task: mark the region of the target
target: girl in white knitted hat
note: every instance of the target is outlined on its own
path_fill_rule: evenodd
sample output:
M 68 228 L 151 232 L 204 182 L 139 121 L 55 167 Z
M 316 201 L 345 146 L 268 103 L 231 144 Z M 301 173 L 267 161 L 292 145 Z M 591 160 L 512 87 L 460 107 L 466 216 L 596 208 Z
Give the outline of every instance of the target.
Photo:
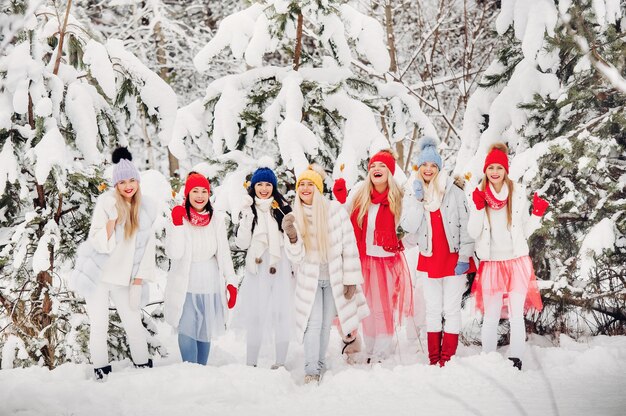
M 115 305 L 126 333 L 132 359 L 136 367 L 152 367 L 152 361 L 149 357 L 145 330 L 141 321 L 140 301 L 143 281 L 155 278 L 155 237 L 153 226 L 156 216 L 155 204 L 141 196 L 139 172 L 133 164 L 131 155 L 126 148 L 118 148 L 113 153 L 113 188 L 99 196 L 94 209 L 88 239 L 79 249 L 72 281 L 75 289 L 85 297 L 90 326 L 89 349 L 96 379 L 102 381 L 111 370 L 108 357 L 107 338 L 110 299 Z

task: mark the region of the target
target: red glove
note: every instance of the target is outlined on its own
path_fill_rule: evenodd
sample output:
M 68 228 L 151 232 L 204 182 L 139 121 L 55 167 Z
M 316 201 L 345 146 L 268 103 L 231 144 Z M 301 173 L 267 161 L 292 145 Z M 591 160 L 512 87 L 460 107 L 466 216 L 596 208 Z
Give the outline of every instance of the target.
M 175 226 L 181 226 L 183 223 L 183 219 L 187 214 L 185 209 L 186 208 L 181 205 L 177 205 L 172 209 L 171 214 L 172 221 Z
M 533 209 L 532 214 L 540 217 L 543 216 L 549 205 L 549 203 L 545 200 L 538 196 L 539 195 L 535 192 L 533 199 Z
M 236 302 L 237 294 L 237 288 L 233 285 L 228 283 L 227 287 L 228 295 L 229 293 L 228 300 L 228 308 L 231 309 L 235 306 Z
M 347 195 L 346 183 L 343 178 L 339 178 L 337 179 L 336 179 L 332 189 L 333 195 L 335 196 L 336 200 L 342 204 L 346 203 Z
M 476 188 L 472 194 L 472 198 L 475 205 L 478 210 L 481 210 L 485 208 L 486 204 L 486 196 L 484 191 L 481 191 L 477 186 Z

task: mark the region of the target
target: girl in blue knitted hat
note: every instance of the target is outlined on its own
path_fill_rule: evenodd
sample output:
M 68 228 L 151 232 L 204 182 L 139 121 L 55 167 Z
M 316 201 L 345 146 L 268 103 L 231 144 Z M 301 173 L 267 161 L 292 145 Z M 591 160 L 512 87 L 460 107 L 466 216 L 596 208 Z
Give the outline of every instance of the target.
M 413 183 L 414 200 L 409 200 L 413 206 L 403 208 L 413 214 L 404 216 L 403 228 L 409 233 L 403 240 L 408 243 L 417 243 L 420 251 L 417 270 L 425 275 L 424 284 L 424 292 L 429 360 L 431 365 L 444 365 L 456 352 L 461 324 L 461 300 L 466 287 L 466 274 L 476 270 L 472 258 L 474 250 L 474 243 L 467 231 L 469 213 L 467 199 L 463 191 L 443 169 L 441 157 L 437 151 L 435 139 L 424 137 L 419 144 L 420 151 L 417 163 L 417 176 Z
M 275 349 L 275 364 L 271 367 L 275 369 L 284 365 L 286 359 L 290 337 L 293 326 L 293 312 L 292 305 L 293 291 L 291 266 L 286 257 L 283 246 L 283 231 L 281 225 L 283 217 L 292 211 L 285 199 L 278 189 L 277 178 L 271 167 L 272 162 L 262 161 L 263 167 L 258 168 L 251 177 L 248 193 L 244 199 L 240 223 L 236 235 L 235 243 L 240 248 L 247 251 L 245 266 L 246 273 L 241 285 L 238 313 L 247 331 L 247 365 L 256 366 L 261 346 L 264 340 L 273 338 Z
M 72 285 L 85 299 L 90 325 L 89 349 L 96 379 L 103 380 L 111 370 L 108 357 L 107 339 L 110 299 L 115 306 L 125 330 L 133 362 L 138 367 L 152 367 L 152 361 L 149 357 L 145 330 L 141 321 L 140 303 L 142 282 L 155 278 L 155 237 L 153 226 L 156 216 L 155 204 L 141 194 L 139 173 L 132 161 L 132 157 L 126 148 L 118 148 L 113 153 L 113 188 L 99 196 L 94 209 L 88 239 L 79 249 L 75 268 L 72 277 Z

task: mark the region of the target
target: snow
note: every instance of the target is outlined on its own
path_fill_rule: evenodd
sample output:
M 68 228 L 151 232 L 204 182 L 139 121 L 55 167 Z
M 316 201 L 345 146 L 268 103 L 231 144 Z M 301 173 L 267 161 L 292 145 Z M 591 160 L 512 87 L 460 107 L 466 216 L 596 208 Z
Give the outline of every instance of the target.
M 209 71 L 211 60 L 226 47 L 230 47 L 232 54 L 236 59 L 240 59 L 243 55 L 253 34 L 255 27 L 255 23 L 257 19 L 263 11 L 263 5 L 259 3 L 255 3 L 246 9 L 228 16 L 222 20 L 215 35 L 207 45 L 198 52 L 193 61 L 196 69 L 201 72 Z
M 412 95 L 408 91 L 404 85 L 393 81 L 389 81 L 386 83 L 376 83 L 379 94 L 383 97 L 391 100 L 392 105 L 397 108 L 392 112 L 392 116 L 397 118 L 397 124 L 402 124 L 406 125 L 408 121 L 420 127 L 422 136 L 426 136 L 439 138 L 437 131 L 432 122 L 422 110 L 419 101 Z M 394 142 L 398 141 L 412 135 L 412 129 L 408 130 L 404 129 L 397 132 Z M 398 119 L 405 111 L 408 112 L 408 119 L 403 123 Z
M 225 85 L 218 101 L 215 105 L 214 118 L 214 126 L 212 138 L 213 142 L 213 152 L 218 155 L 223 153 L 223 146 L 225 143 L 227 150 L 234 150 L 239 139 L 240 118 L 239 115 L 245 108 L 247 95 L 245 91 L 238 89 L 234 83 L 230 83 Z
M 291 71 L 279 75 L 279 79 L 282 83 L 282 88 L 273 103 L 267 107 L 263 114 L 267 135 L 270 140 L 277 139 L 282 159 L 287 167 L 293 169 L 298 174 L 307 168 L 310 163 L 305 154 L 315 155 L 318 147 L 319 139 L 308 127 L 301 123 L 304 100 L 300 86 L 303 80 L 302 75 L 296 71 Z
M 607 250 L 614 249 L 616 239 L 615 232 L 615 222 L 609 218 L 604 218 L 590 229 L 582 242 L 579 255 L 581 260 L 580 269 L 580 277 L 587 281 L 591 278 L 590 273 L 595 266 L 594 255 L 598 256 L 602 254 L 603 250 Z
M 390 64 L 390 58 L 385 39 L 385 34 L 381 25 L 377 20 L 369 16 L 362 14 L 348 4 L 341 4 L 340 9 L 341 17 L 347 20 L 347 31 L 350 38 L 357 40 L 357 50 L 360 54 L 365 55 L 376 71 L 381 72 L 385 72 L 389 70 Z
M 98 125 L 95 108 L 90 90 L 95 87 L 78 82 L 73 82 L 68 86 L 65 101 L 65 108 L 67 117 L 71 124 L 76 134 L 76 145 L 84 157 L 86 162 L 90 164 L 96 164 L 102 160 L 102 155 L 97 146 L 97 141 L 99 140 Z
M 44 233 L 37 243 L 37 247 L 32 258 L 32 269 L 35 274 L 44 271 L 49 270 L 51 265 L 50 262 L 50 253 L 49 246 L 53 245 L 55 249 L 58 249 L 59 240 L 58 233 L 58 225 L 53 221 L 48 221 L 44 228 Z
M 195 100 L 190 104 L 178 110 L 174 127 L 172 139 L 168 146 L 173 155 L 179 159 L 186 159 L 188 156 L 185 144 L 185 137 L 197 137 L 206 136 L 202 122 L 205 108 L 201 100 Z
M 341 66 L 349 66 L 352 60 L 352 55 L 347 41 L 344 34 L 345 29 L 342 20 L 335 14 L 328 14 L 320 19 L 323 29 L 320 38 L 320 40 L 327 50 L 333 50 L 336 55 L 336 59 Z
M 17 181 L 18 165 L 15 155 L 12 140 L 9 138 L 5 143 L 0 154 L 0 195 L 4 195 L 4 190 L 5 192 L 7 182 L 14 183 Z
M 255 22 L 253 34 L 247 47 L 245 53 L 245 59 L 247 64 L 252 67 L 258 67 L 262 65 L 262 58 L 266 52 L 271 52 L 272 50 L 271 44 L 272 40 L 269 30 L 270 23 L 265 14 L 261 13 Z
M 608 24 L 614 24 L 623 17 L 620 4 L 620 0 L 605 0 L 606 20 Z
M 167 82 L 162 79 L 147 67 L 135 56 L 124 48 L 122 41 L 115 39 L 107 40 L 106 48 L 111 60 L 114 64 L 121 65 L 136 85 L 142 102 L 146 105 L 149 116 L 157 116 L 159 123 L 159 130 L 158 137 L 162 145 L 167 145 L 171 140 L 178 107 L 176 94 L 172 89 Z
M 87 44 L 84 51 L 83 60 L 85 64 L 89 67 L 91 74 L 97 81 L 100 86 L 107 97 L 112 100 L 116 98 L 116 92 L 115 75 L 112 64 L 107 53 L 105 46 L 98 42 L 92 39 Z
M 560 93 L 560 86 L 559 81 L 555 74 L 541 72 L 537 70 L 535 61 L 525 57 L 515 68 L 510 80 L 498 95 L 489 105 L 489 126 L 480 136 L 480 142 L 476 143 L 476 130 L 472 132 L 466 130 L 466 123 L 473 123 L 473 129 L 480 127 L 479 114 L 475 112 L 472 107 L 478 105 L 484 108 L 491 98 L 490 93 L 484 93 L 475 104 L 471 98 L 468 107 L 470 121 L 464 121 L 464 143 L 457 157 L 456 173 L 471 172 L 474 185 L 481 176 L 484 158 L 490 145 L 495 142 L 502 141 L 512 143 L 517 143 L 519 136 L 518 132 L 527 124 L 527 112 L 517 106 L 521 103 L 532 102 L 535 94 L 546 96 L 556 99 Z M 475 155 L 467 151 L 471 148 L 477 149 Z
M 332 329 L 328 358 L 329 369 L 319 385 L 303 385 L 303 353 L 301 345 L 291 344 L 285 369 L 270 370 L 272 351 L 262 350 L 259 369 L 245 366 L 245 344 L 243 336 L 230 332 L 212 344 L 208 367 L 180 362 L 175 335 L 162 326 L 159 333 L 168 335 L 166 345 L 172 354 L 167 358 L 155 360 L 155 368 L 138 370 L 128 360 L 113 362 L 113 371 L 105 383 L 91 381 L 91 366 L 84 364 L 65 364 L 52 371 L 39 367 L 8 369 L 0 372 L 0 398 L 3 414 L 38 415 L 44 414 L 103 415 L 162 415 L 189 414 L 268 415 L 272 414 L 305 415 L 341 414 L 357 416 L 383 414 L 406 416 L 418 414 L 439 415 L 481 415 L 498 414 L 545 415 L 558 414 L 571 416 L 592 414 L 620 415 L 626 403 L 622 390 L 626 382 L 626 337 L 597 337 L 577 342 L 562 335 L 559 348 L 544 338 L 532 335 L 522 373 L 513 369 L 503 355 L 505 348 L 487 355 L 479 354 L 479 347 L 460 345 L 457 356 L 444 369 L 426 365 L 425 340 L 408 341 L 403 331 L 398 335 L 399 349 L 393 357 L 381 364 L 348 366 L 340 357 L 340 342 L 336 329 Z
M 499 35 L 503 35 L 513 23 L 516 38 L 522 41 L 522 49 L 524 56 L 528 59 L 534 60 L 539 50 L 542 49 L 544 42 L 544 35 L 547 31 L 548 36 L 554 36 L 554 31 L 557 21 L 558 13 L 555 5 L 552 0 L 503 0 L 501 3 L 501 11 L 496 20 L 496 29 Z
M 1 353 L 2 361 L 2 365 L 1 369 L 4 370 L 13 369 L 13 363 L 15 358 L 23 359 L 27 359 L 28 357 L 23 340 L 15 335 L 9 335 L 4 342 Z
M 38 184 L 44 184 L 47 179 L 50 172 L 54 166 L 62 166 L 67 162 L 66 143 L 57 126 L 56 120 L 52 118 L 47 118 L 44 123 L 44 128 L 46 132 L 39 143 L 34 147 L 35 161 L 35 176 Z
M 341 91 L 335 94 L 329 95 L 325 100 L 325 105 L 331 110 L 336 110 L 346 120 L 342 131 L 343 141 L 341 150 L 334 164 L 332 177 L 335 179 L 341 177 L 345 178 L 348 189 L 358 180 L 360 162 L 382 149 L 389 148 L 389 143 L 381 132 L 376 123 L 375 117 L 370 108 L 360 101 L 350 97 L 345 92 Z

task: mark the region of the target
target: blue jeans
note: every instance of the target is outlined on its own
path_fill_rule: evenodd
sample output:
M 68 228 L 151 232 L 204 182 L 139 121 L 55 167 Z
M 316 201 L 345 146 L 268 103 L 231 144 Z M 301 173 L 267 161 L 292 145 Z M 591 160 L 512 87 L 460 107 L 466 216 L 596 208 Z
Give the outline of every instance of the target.
M 207 364 L 211 343 L 207 342 L 198 341 L 188 336 L 182 334 L 178 334 L 178 342 L 183 362 L 189 362 L 205 365 Z
M 336 310 L 331 285 L 329 280 L 319 280 L 312 309 L 304 335 L 305 375 L 319 375 L 325 364 L 325 358 L 330 336 L 330 330 L 332 321 L 336 314 Z

